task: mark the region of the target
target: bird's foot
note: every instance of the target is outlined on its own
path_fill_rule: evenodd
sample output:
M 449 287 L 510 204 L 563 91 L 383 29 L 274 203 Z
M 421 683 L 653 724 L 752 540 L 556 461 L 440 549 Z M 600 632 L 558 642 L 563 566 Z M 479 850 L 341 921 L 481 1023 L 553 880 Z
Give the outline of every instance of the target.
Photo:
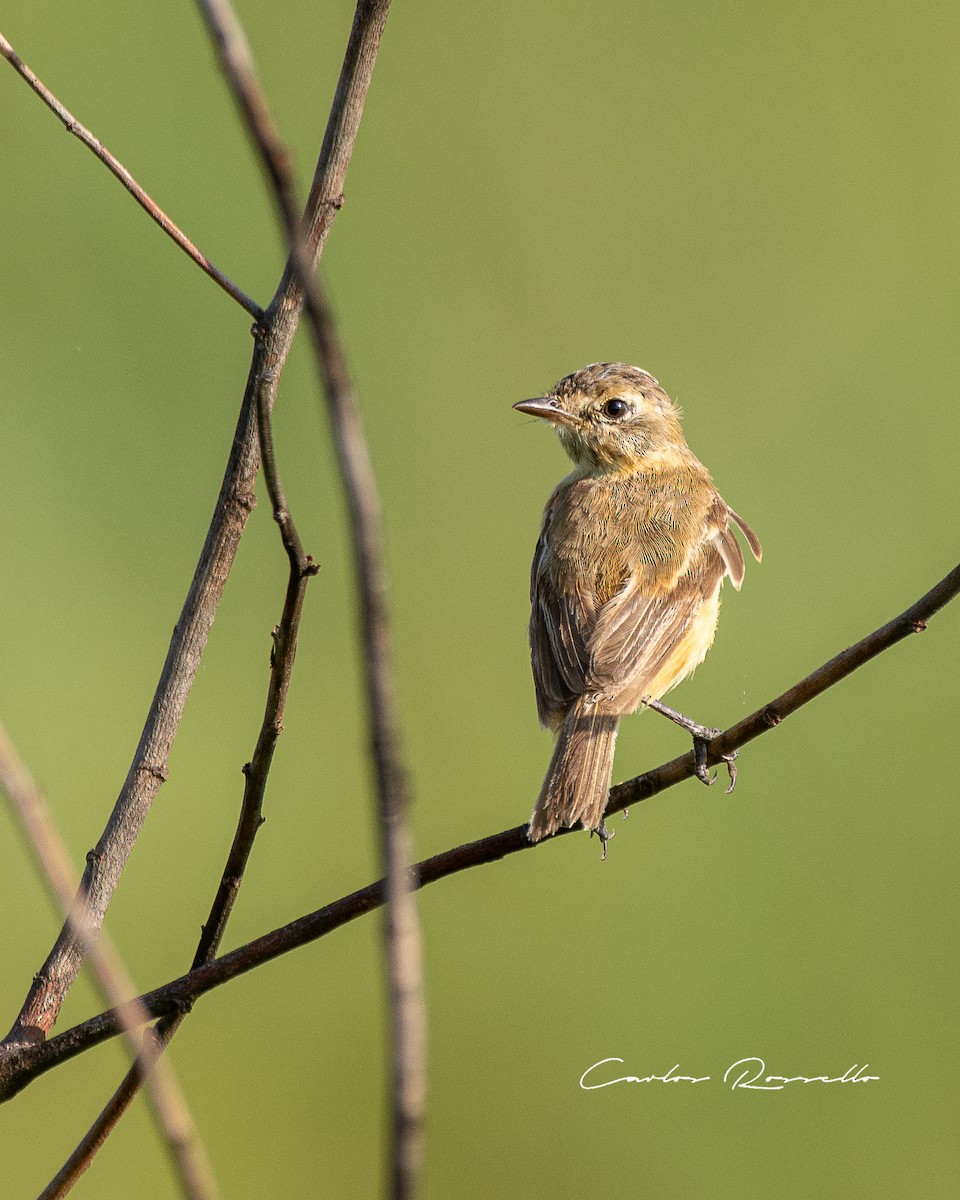
M 595 835 L 600 839 L 601 845 L 601 861 L 605 860 L 607 856 L 607 844 L 615 835 L 616 830 L 610 830 L 606 826 L 602 819 L 600 825 L 596 828 L 590 831 L 591 836 Z
M 708 743 L 724 731 L 717 728 L 701 725 L 659 701 L 647 700 L 646 705 L 665 716 L 685 730 L 692 736 L 694 745 L 695 773 L 698 779 L 707 786 L 711 786 L 717 781 L 717 773 L 710 775 L 707 766 Z M 729 777 L 729 784 L 725 794 L 731 794 L 736 786 L 737 772 L 735 762 L 738 752 L 734 750 L 731 754 L 721 756 L 720 760 L 726 764 Z
M 711 786 L 717 782 L 718 772 L 710 774 L 707 765 L 707 754 L 709 742 L 721 733 L 720 729 L 700 726 L 696 731 L 691 730 L 694 745 L 695 773 L 698 779 L 707 786 Z M 735 760 L 739 754 L 736 750 L 729 754 L 721 756 L 719 760 L 726 764 L 729 777 L 729 784 L 726 790 L 726 795 L 732 793 L 736 785 L 737 771 Z

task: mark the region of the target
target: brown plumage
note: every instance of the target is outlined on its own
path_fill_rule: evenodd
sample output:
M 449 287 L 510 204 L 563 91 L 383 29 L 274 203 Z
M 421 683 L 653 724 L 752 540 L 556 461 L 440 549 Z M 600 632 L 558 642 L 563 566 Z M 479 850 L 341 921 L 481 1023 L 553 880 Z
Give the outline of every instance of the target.
M 648 700 L 658 700 L 700 664 L 714 639 L 723 576 L 739 589 L 744 576 L 744 556 L 729 523 L 738 525 L 757 560 L 761 558 L 760 540 L 716 492 L 710 474 L 687 447 L 676 408 L 654 378 L 634 366 L 596 363 L 561 380 L 549 395 L 514 405 L 520 411 L 551 420 L 575 466 L 549 499 L 532 567 L 530 638 L 539 720 L 558 735 L 553 756 L 527 832 L 533 842 L 578 822 L 587 830 L 602 832 L 619 720 Z

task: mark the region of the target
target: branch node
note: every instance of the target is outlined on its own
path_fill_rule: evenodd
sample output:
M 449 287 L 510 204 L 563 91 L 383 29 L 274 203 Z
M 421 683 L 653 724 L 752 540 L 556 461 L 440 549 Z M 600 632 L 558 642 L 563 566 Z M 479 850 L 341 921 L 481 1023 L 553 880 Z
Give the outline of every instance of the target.
M 48 1039 L 44 1030 L 32 1024 L 15 1025 L 15 1041 L 11 1039 L 11 1034 L 4 1041 L 5 1048 L 9 1047 L 15 1056 L 19 1057 L 15 1052 L 44 1045 Z M 29 1066 L 28 1059 L 24 1057 L 23 1062 L 24 1068 Z M 38 974 L 37 979 L 45 981 L 45 976 Z
M 248 761 L 241 767 L 241 772 L 245 777 L 249 777 L 250 773 L 252 769 L 252 763 Z
M 912 631 L 916 633 L 921 633 L 927 629 L 927 622 L 921 619 L 917 619 L 911 624 Z
M 269 658 L 269 664 L 272 671 L 276 666 L 278 657 L 281 650 L 281 630 L 280 625 L 275 625 L 271 632 L 271 646 Z
M 256 497 L 253 491 L 247 489 L 235 488 L 228 495 L 227 500 L 229 504 L 235 505 L 239 508 L 249 513 L 253 512 L 257 505 Z
M 321 565 L 314 560 L 313 557 L 308 555 L 300 569 L 300 574 L 301 578 L 309 578 L 317 575 L 321 569 Z
M 166 763 L 146 763 L 137 768 L 139 772 L 153 777 L 157 779 L 162 783 L 166 782 L 168 778 L 168 771 Z
M 649 772 L 642 776 L 636 790 L 637 798 L 641 801 L 651 797 L 656 794 L 656 783 L 652 775 Z
M 766 726 L 773 728 L 779 725 L 782 721 L 783 717 L 772 705 L 768 705 L 762 711 L 761 718 Z

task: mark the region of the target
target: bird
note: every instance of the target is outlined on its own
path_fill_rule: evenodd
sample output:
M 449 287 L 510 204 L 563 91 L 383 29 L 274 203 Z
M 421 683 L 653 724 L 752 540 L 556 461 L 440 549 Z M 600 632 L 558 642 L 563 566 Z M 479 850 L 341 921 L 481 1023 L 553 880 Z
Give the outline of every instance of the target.
M 732 529 L 737 526 L 758 563 L 763 551 L 756 533 L 720 496 L 707 469 L 687 446 L 678 409 L 653 375 L 626 362 L 594 363 L 562 378 L 549 393 L 513 405 L 514 409 L 552 423 L 574 467 L 548 499 L 531 569 L 529 639 L 539 721 L 556 735 L 554 751 L 526 833 L 532 843 L 577 824 L 600 837 L 604 858 L 609 837 L 604 821 L 620 719 L 646 705 L 686 728 L 694 737 L 697 775 L 706 783 L 715 782 L 706 769 L 706 739 L 719 732 L 689 720 L 659 701 L 697 668 L 714 641 L 723 579 L 739 591 L 745 575 L 745 557 Z M 727 757 L 731 791 L 736 779 L 731 756 Z

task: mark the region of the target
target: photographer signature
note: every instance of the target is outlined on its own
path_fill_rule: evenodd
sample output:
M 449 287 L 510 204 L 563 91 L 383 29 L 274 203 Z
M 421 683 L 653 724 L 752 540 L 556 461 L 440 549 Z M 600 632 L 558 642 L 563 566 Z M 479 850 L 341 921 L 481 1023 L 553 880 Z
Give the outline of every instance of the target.
M 793 1076 L 768 1075 L 765 1061 L 757 1056 L 739 1059 L 729 1066 L 722 1077 L 722 1083 L 732 1090 L 780 1091 L 792 1084 L 825 1084 L 866 1083 L 879 1081 L 879 1076 L 866 1074 L 869 1064 L 854 1064 L 841 1075 Z M 579 1080 L 582 1090 L 593 1090 L 623 1083 L 684 1083 L 693 1084 L 714 1081 L 712 1076 L 696 1076 L 679 1074 L 680 1064 L 676 1064 L 662 1075 L 652 1074 L 644 1076 L 620 1075 L 610 1064 L 624 1064 L 624 1059 L 612 1057 L 601 1060 L 588 1067 Z

